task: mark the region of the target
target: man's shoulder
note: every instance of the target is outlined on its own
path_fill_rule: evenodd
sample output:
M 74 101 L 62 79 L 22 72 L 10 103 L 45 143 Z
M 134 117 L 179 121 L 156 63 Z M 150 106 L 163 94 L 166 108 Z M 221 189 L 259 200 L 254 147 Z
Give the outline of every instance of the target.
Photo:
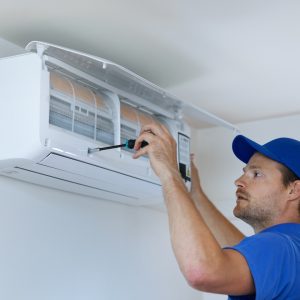
M 245 238 L 238 244 L 230 248 L 238 250 L 242 250 L 246 249 L 250 247 L 252 252 L 256 248 L 267 251 L 272 248 L 274 252 L 281 249 L 281 251 L 285 249 L 288 250 L 292 247 L 292 248 L 296 248 L 300 253 L 300 224 L 296 223 L 283 223 L 285 224 L 280 224 L 269 227 L 260 232 L 253 235 Z
M 300 264 L 298 263 L 300 258 L 300 228 L 299 224 L 280 224 L 268 228 L 258 233 L 244 239 L 238 244 L 230 248 L 240 252 L 246 259 L 256 287 L 256 295 L 257 299 L 274 299 L 280 295 L 284 295 L 282 299 L 292 299 L 291 295 L 299 294 L 300 280 Z
M 267 228 L 258 234 L 257 235 L 265 238 L 269 238 L 272 237 L 279 240 L 283 239 L 285 240 L 292 241 L 299 245 L 300 248 L 300 224 L 296 223 L 281 223 L 283 224 L 278 224 L 271 227 Z
M 277 224 L 264 229 L 259 233 L 265 233 L 269 232 L 280 233 L 289 234 L 293 235 L 300 236 L 300 223 L 279 223 L 281 224 Z

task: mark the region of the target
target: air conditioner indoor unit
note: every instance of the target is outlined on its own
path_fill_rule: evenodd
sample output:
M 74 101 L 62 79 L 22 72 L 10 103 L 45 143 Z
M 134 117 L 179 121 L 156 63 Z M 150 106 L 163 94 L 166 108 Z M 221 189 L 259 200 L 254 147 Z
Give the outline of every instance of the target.
M 54 188 L 133 205 L 155 204 L 162 201 L 161 187 L 158 179 L 152 171 L 147 156 L 136 160 L 132 160 L 132 150 L 124 148 L 89 153 L 89 149 L 123 143 L 128 139 L 135 139 L 139 134 L 141 126 L 150 122 L 157 122 L 166 125 L 178 143 L 178 159 L 180 171 L 188 186 L 190 182 L 190 169 L 189 154 L 190 128 L 199 126 L 204 122 L 228 127 L 235 130 L 234 126 L 207 112 L 183 102 L 153 84 L 122 67 L 109 61 L 66 48 L 42 42 L 32 42 L 27 45 L 26 53 L 0 58 L 0 95 L 2 106 L 0 114 L 1 133 L 0 174 L 14 178 Z

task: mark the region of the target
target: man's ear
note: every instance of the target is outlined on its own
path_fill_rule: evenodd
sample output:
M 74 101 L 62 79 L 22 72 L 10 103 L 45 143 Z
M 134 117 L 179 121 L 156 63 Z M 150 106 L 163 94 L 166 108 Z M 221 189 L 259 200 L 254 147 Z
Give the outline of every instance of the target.
M 297 181 L 292 182 L 290 185 L 289 191 L 290 199 L 291 200 L 295 200 L 300 198 L 300 180 L 295 180 Z

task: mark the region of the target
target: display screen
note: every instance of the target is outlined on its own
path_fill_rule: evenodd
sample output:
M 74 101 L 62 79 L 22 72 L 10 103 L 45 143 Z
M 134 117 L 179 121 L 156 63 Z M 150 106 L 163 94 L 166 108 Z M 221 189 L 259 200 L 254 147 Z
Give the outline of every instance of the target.
M 185 181 L 190 181 L 191 179 L 190 160 L 190 138 L 182 133 L 178 133 L 178 151 L 179 169 L 182 176 Z

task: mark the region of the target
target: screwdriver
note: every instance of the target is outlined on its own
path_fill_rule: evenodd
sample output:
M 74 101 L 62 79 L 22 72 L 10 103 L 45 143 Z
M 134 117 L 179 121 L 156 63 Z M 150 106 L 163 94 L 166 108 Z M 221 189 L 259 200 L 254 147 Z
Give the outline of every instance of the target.
M 107 147 L 91 148 L 88 149 L 88 153 L 93 153 L 99 151 L 107 150 L 117 148 L 124 147 L 129 149 L 133 149 L 136 141 L 135 139 L 128 139 L 124 144 L 109 146 Z M 141 145 L 141 149 L 149 144 L 145 141 L 142 141 Z

